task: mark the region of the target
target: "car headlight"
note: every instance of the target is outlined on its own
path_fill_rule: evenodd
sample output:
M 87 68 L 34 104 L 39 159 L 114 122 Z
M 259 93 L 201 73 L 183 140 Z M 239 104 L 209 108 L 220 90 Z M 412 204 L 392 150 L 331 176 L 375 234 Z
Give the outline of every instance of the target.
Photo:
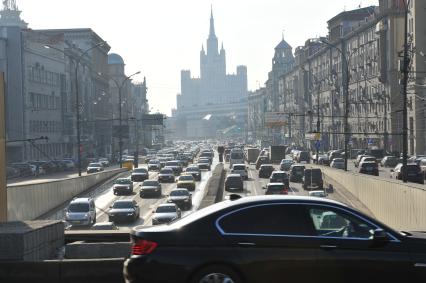
M 132 212 L 128 213 L 127 212 L 127 216 L 133 216 L 135 214 Z

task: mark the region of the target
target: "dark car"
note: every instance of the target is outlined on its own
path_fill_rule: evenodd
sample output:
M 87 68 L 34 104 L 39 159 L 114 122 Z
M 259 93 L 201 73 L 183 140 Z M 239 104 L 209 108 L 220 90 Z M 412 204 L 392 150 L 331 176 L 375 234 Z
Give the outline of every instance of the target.
M 259 178 L 270 178 L 270 177 L 272 173 L 275 169 L 272 164 L 263 164 L 262 166 L 261 164 L 258 174 Z
M 394 156 L 386 156 L 380 161 L 380 165 L 383 167 L 394 167 L 398 164 L 399 160 L 400 159 Z
M 288 193 L 288 186 L 281 182 L 270 182 L 272 183 L 268 183 L 265 187 L 261 187 L 265 190 L 265 195 L 279 195 L 283 194 L 287 195 Z
M 420 232 L 400 233 L 355 209 L 335 201 L 311 197 L 270 195 L 272 196 L 252 196 L 217 203 L 190 214 L 165 226 L 153 227 L 137 227 L 131 231 L 132 248 L 130 257 L 125 261 L 123 271 L 126 282 L 197 282 L 244 282 L 249 283 L 266 282 L 270 283 L 283 282 L 309 283 L 314 282 L 336 283 L 381 282 L 391 283 L 402 282 L 423 282 L 426 277 L 425 265 L 426 261 L 426 235 Z
M 175 176 L 179 176 L 182 172 L 182 163 L 181 165 L 180 161 L 174 160 L 176 161 L 167 161 L 165 164 L 165 166 L 172 169 Z
M 302 162 L 310 163 L 311 157 L 310 158 L 310 153 L 307 151 L 300 151 L 297 156 L 297 162 L 301 163 Z
M 175 182 L 175 176 L 172 168 L 168 168 L 164 167 L 166 168 L 161 169 L 158 175 L 158 181 L 161 182 Z
M 192 195 L 187 189 L 179 188 L 171 191 L 167 201 L 169 203 L 175 203 L 179 208 L 187 210 L 191 209 L 192 205 Z
M 240 174 L 231 174 L 227 176 L 225 180 L 225 190 L 228 191 L 232 191 L 236 190 L 243 191 L 244 187 L 243 183 L 243 179 Z
M 187 167 L 185 171 L 187 173 L 193 174 L 192 175 L 196 181 L 201 181 L 201 173 L 200 169 L 197 165 L 194 165 Z
M 270 177 L 270 183 L 284 183 L 288 189 L 289 187 L 289 177 L 287 173 L 282 171 L 273 171 Z
M 419 165 L 412 163 L 414 164 L 407 164 L 407 179 L 409 182 L 413 182 L 417 183 L 424 184 L 424 175 Z M 395 179 L 402 180 L 403 178 L 403 171 L 404 167 L 403 164 L 399 164 L 393 169 L 391 169 L 391 176 L 395 178 Z
M 259 156 L 256 161 L 255 167 L 257 171 L 258 170 L 259 170 L 261 166 L 261 165 L 266 164 L 270 162 L 269 157 L 265 156 Z
M 289 171 L 291 167 L 291 165 L 295 164 L 294 163 L 294 160 L 290 159 L 283 159 L 280 164 L 280 170 L 283 171 Z
M 290 182 L 301 182 L 303 178 L 304 174 L 305 166 L 303 165 L 298 165 L 294 164 L 296 165 L 292 165 L 290 169 Z
M 321 169 L 315 168 L 311 168 L 313 169 L 305 169 L 304 172 L 304 176 L 302 182 L 303 189 L 306 190 L 313 188 L 318 188 L 319 190 L 323 190 L 323 182 L 322 173 Z
M 366 161 L 359 163 L 359 173 L 372 175 L 379 176 L 379 171 L 378 164 L 374 161 Z
M 133 193 L 133 183 L 131 179 L 129 178 L 118 178 L 118 179 L 114 181 L 113 190 L 114 195 L 131 194 Z
M 149 178 L 149 174 L 147 169 L 143 168 L 135 168 L 132 173 L 131 176 L 131 180 L 135 182 L 142 182 L 148 179 Z
M 123 199 L 121 200 L 117 200 L 113 203 L 108 212 L 108 217 L 110 222 L 116 222 L 114 223 L 123 222 L 132 222 L 137 220 L 140 216 L 140 210 L 138 205 L 135 200 L 127 199 Z
M 199 169 L 205 169 L 209 171 L 211 170 L 211 165 L 210 161 L 206 158 L 199 158 L 197 166 L 198 164 Z
M 142 183 L 141 188 L 139 193 L 140 197 L 144 197 L 150 195 L 154 195 L 158 197 L 161 197 L 162 195 L 162 187 L 158 180 L 146 180 Z

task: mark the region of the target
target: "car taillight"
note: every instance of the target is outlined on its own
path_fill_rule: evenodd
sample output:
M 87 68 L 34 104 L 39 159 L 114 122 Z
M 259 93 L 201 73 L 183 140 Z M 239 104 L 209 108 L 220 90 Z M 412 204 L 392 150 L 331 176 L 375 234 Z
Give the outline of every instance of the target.
M 282 191 L 282 195 L 283 194 L 287 195 L 288 194 L 288 190 L 287 189 L 283 189 Z
M 144 255 L 149 254 L 159 245 L 156 243 L 151 241 L 145 240 L 137 240 L 132 246 L 132 255 Z

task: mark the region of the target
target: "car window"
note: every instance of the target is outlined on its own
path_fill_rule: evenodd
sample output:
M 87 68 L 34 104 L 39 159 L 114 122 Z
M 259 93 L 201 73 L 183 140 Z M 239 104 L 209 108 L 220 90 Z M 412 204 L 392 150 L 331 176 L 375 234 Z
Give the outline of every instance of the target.
M 316 232 L 318 236 L 348 238 L 357 238 L 368 239 L 372 238 L 374 231 L 377 228 L 372 225 L 355 216 L 336 209 L 324 207 L 310 207 L 309 212 L 312 219 Z
M 174 190 L 170 192 L 170 196 L 188 196 L 189 194 L 190 193 L 186 190 Z
M 121 201 L 119 202 L 115 202 L 112 207 L 116 209 L 131 208 L 134 206 L 133 202 L 131 201 L 127 201 L 125 202 Z
M 176 208 L 173 206 L 159 206 L 158 208 L 157 206 L 156 213 L 167 213 L 176 212 Z
M 182 181 L 193 181 L 194 179 L 192 175 L 183 175 L 179 177 L 179 180 Z
M 85 212 L 89 211 L 89 203 L 71 203 L 68 208 L 68 211 L 71 212 L 75 212 L 77 213 L 81 212 Z
M 157 186 L 158 184 L 158 182 L 153 180 L 147 180 L 143 182 L 142 186 Z
M 310 228 L 312 226 L 308 218 L 302 217 L 305 215 L 304 210 L 301 206 L 285 204 L 271 204 L 267 205 L 259 205 L 234 211 L 222 217 L 217 223 L 224 233 L 250 234 L 253 235 L 314 235 Z

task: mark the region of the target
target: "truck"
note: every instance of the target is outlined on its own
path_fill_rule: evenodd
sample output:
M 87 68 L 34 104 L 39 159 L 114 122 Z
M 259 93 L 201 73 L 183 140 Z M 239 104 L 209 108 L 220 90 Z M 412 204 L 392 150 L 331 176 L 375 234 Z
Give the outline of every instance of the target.
M 258 155 L 259 157 L 260 149 L 258 148 L 247 148 L 246 151 L 246 156 L 248 164 L 256 162 Z
M 280 163 L 282 159 L 285 159 L 286 146 L 284 145 L 275 145 L 269 147 L 269 158 L 271 163 Z

